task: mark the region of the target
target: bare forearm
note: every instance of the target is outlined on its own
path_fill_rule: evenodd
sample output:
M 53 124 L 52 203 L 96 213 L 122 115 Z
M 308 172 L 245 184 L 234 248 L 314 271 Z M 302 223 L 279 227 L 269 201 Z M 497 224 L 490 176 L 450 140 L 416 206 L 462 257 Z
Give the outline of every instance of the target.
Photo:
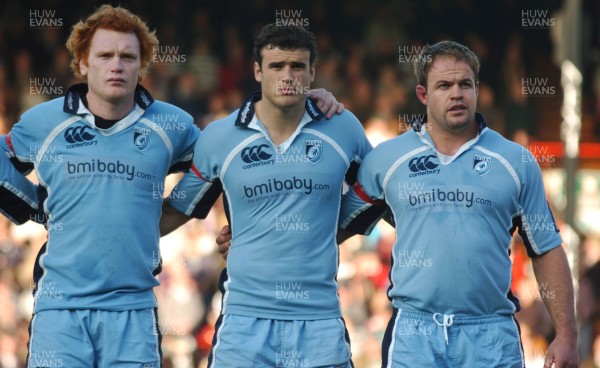
M 162 215 L 160 221 L 160 235 L 163 236 L 168 234 L 176 229 L 191 219 L 192 218 L 178 211 L 174 208 L 167 202 L 163 202 Z
M 547 253 L 534 259 L 533 260 L 533 267 L 536 277 L 542 298 L 552 318 L 557 335 L 576 336 L 576 325 L 574 311 L 574 294 L 571 274 L 566 256 L 563 249 L 560 246 Z

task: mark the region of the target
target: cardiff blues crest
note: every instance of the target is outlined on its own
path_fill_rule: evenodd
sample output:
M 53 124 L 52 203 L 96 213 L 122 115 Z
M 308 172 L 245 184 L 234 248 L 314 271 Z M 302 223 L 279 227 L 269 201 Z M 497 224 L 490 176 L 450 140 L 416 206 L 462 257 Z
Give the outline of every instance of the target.
M 306 140 L 306 159 L 313 164 L 317 163 L 321 160 L 322 156 L 322 141 L 320 140 Z
M 146 128 L 135 127 L 134 134 L 134 144 L 142 151 L 148 148 L 151 130 Z
M 473 158 L 473 170 L 481 176 L 482 176 L 488 173 L 490 169 L 491 161 L 491 157 L 485 156 L 483 156 L 475 154 Z

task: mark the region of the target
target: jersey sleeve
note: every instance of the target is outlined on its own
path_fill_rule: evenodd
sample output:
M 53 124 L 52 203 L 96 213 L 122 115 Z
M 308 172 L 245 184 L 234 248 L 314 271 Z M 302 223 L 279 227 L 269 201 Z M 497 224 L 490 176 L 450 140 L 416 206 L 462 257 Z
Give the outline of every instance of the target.
M 184 128 L 178 131 L 178 141 L 174 149 L 173 159 L 169 169 L 169 173 L 187 171 L 190 167 L 192 160 L 195 143 L 200 135 L 200 129 L 194 124 L 192 116 L 184 112 L 181 124 Z
M 360 234 L 369 235 L 376 224 L 383 216 L 387 214 L 388 208 L 384 200 L 384 192 L 381 178 L 377 173 L 375 164 L 377 152 L 373 150 L 365 159 L 358 170 L 357 181 L 349 191 L 343 195 L 339 223 L 341 228 L 356 234 Z
M 372 150 L 372 146 L 368 139 L 360 122 L 355 116 L 348 111 L 348 112 L 352 117 L 348 128 L 352 130 L 352 136 L 356 145 L 354 155 L 351 159 L 351 164 L 345 176 L 346 183 L 353 186 L 356 182 L 359 167 L 367 155 Z
M 518 227 L 519 233 L 523 239 L 527 252 L 530 257 L 535 257 L 543 254 L 561 245 L 562 241 L 558 228 L 546 198 L 541 171 L 534 156 L 525 149 L 523 154 L 530 155 L 524 164 L 524 174 L 521 192 L 519 197 L 520 213 L 513 220 L 513 224 Z
M 43 142 L 38 142 L 38 137 L 39 129 L 35 129 L 34 124 L 44 117 L 39 116 L 39 108 L 35 108 L 26 112 L 21 116 L 21 120 L 12 127 L 11 132 L 5 135 L 2 140 L 3 151 L 7 152 L 10 160 L 17 170 L 23 173 L 28 173 L 33 169 L 36 156 L 39 152 L 43 150 Z
M 10 161 L 9 157 L 7 153 L 8 148 L 6 143 L 5 136 L 0 136 L 0 143 L 1 148 L 0 159 L 0 212 L 16 224 L 21 224 L 26 222 L 31 219 L 35 218 L 37 211 L 38 198 L 36 186 L 21 174 Z
M 193 153 L 193 159 L 190 170 L 186 173 L 182 179 L 173 190 L 177 194 L 176 198 L 170 198 L 169 203 L 177 210 L 189 216 L 204 219 L 222 192 L 222 185 L 218 173 L 219 164 L 216 161 L 218 156 L 214 153 L 219 151 L 219 139 L 211 139 L 212 133 L 202 133 L 195 142 Z

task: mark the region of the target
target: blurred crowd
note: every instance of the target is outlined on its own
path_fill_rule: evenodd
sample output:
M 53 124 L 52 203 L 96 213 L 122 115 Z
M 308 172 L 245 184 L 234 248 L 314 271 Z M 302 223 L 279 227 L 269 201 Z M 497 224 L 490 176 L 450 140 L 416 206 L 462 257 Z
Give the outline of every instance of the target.
M 156 98 L 168 101 L 191 113 L 200 128 L 238 108 L 245 96 L 258 88 L 252 73 L 252 38 L 262 25 L 276 21 L 284 9 L 296 9 L 295 17 L 306 21 L 317 37 L 318 53 L 315 86 L 328 89 L 361 120 L 373 145 L 407 131 L 409 121 L 424 111 L 414 94 L 415 81 L 410 60 L 424 43 L 449 38 L 467 44 L 481 59 L 479 109 L 494 129 L 525 146 L 536 140 L 560 140 L 561 73 L 552 62 L 552 46 L 548 30 L 523 30 L 519 23 L 523 6 L 516 1 L 480 2 L 467 0 L 452 4 L 438 1 L 386 2 L 337 1 L 305 3 L 283 2 L 203 1 L 193 5 L 183 1 L 168 1 L 155 8 L 140 0 L 121 3 L 144 18 L 157 33 L 160 42 L 149 75 L 141 82 Z M 227 221 L 220 202 L 204 221 L 192 221 L 160 241 L 163 269 L 157 290 L 165 367 L 178 368 L 205 367 L 221 303 L 217 282 L 225 261 L 216 251 L 215 235 Z M 69 68 L 69 56 L 64 46 L 71 25 L 100 5 L 53 1 L 41 3 L 7 2 L 0 6 L 0 134 L 7 133 L 22 112 L 39 103 L 62 95 L 75 81 Z M 339 295 L 352 342 L 353 358 L 356 367 L 380 367 L 380 344 L 392 309 L 386 294 L 394 234 L 392 228 L 382 222 L 369 237 L 354 237 L 340 246 Z M 0 215 L 0 368 L 24 367 L 29 324 L 32 308 L 32 272 L 35 258 L 47 235 L 43 227 L 30 222 L 17 228 Z M 600 367 L 600 236 L 598 227 L 582 234 L 561 223 L 561 210 L 555 212 L 567 247 L 574 250 L 581 243 L 580 262 L 575 266 L 578 284 L 581 358 L 583 367 Z M 530 367 L 540 366 L 554 329 L 538 292 L 553 293 L 535 282 L 531 265 L 517 234 L 512 245 L 514 265 L 512 290 L 521 302 L 522 311 L 518 314 L 527 361 Z M 586 65 L 586 71 L 595 77 L 584 83 L 584 140 L 598 141 L 600 127 L 600 72 Z M 546 93 L 535 95 L 524 93 L 523 86 L 536 78 L 545 78 Z M 560 0 L 540 4 L 551 13 L 560 6 Z M 165 186 L 167 195 L 180 177 L 170 175 Z M 597 179 L 589 185 L 598 194 L 600 186 Z M 54 26 L 36 26 L 41 18 Z M 436 28 L 431 28 L 431 17 L 435 17 Z M 599 15 L 598 6 L 590 5 Z

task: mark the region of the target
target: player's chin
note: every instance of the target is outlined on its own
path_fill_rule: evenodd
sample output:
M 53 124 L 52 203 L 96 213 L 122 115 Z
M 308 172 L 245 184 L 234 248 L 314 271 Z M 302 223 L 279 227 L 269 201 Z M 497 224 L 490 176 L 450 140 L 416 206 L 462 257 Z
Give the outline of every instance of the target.
M 126 86 L 112 86 L 108 88 L 107 88 L 105 92 L 106 97 L 110 100 L 117 101 L 128 97 L 133 95 L 135 91 L 135 88 L 131 88 Z
M 470 123 L 475 121 L 475 117 L 474 113 L 471 113 L 465 110 L 464 110 L 460 112 L 452 112 L 446 116 L 446 118 L 447 122 L 451 125 L 467 125 Z
M 469 120 L 465 118 L 466 119 L 447 119 L 446 122 L 447 126 L 453 130 L 458 131 L 459 131 L 463 130 L 469 126 Z
M 283 95 L 279 95 L 279 101 L 282 105 L 291 106 L 295 105 L 304 101 L 307 95 L 303 94 L 281 94 Z

